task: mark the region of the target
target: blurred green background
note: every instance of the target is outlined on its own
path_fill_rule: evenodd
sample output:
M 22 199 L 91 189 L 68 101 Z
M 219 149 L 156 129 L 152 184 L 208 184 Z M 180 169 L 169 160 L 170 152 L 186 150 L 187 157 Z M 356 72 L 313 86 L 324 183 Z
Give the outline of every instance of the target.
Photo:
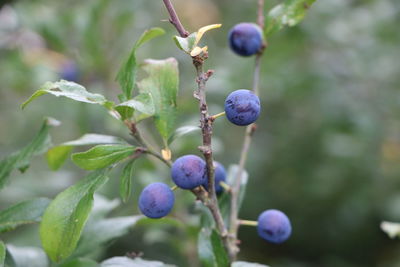
M 262 63 L 261 86 L 262 111 L 247 167 L 250 177 L 241 217 L 245 219 L 256 219 L 259 213 L 268 208 L 282 209 L 290 218 L 293 226 L 293 237 L 281 246 L 270 245 L 258 237 L 254 228 L 244 227 L 240 230 L 241 248 L 240 259 L 278 266 L 339 267 L 374 266 L 400 266 L 400 240 L 390 240 L 379 228 L 381 220 L 400 221 L 400 30 L 400 2 L 396 0 L 319 0 L 311 9 L 306 18 L 299 26 L 282 31 L 271 38 Z M 197 103 L 192 97 L 195 73 L 190 61 L 173 43 L 174 28 L 166 21 L 167 17 L 162 1 L 134 0 L 92 0 L 82 1 L 18 0 L 0 8 L 0 156 L 4 157 L 28 143 L 40 127 L 43 117 L 51 116 L 61 121 L 62 125 L 52 130 L 53 142 L 57 144 L 74 139 L 88 132 L 130 137 L 123 125 L 109 116 L 103 108 L 45 95 L 22 112 L 19 105 L 45 82 L 58 80 L 70 65 L 76 64 L 79 73 L 75 78 L 91 92 L 101 93 L 115 101 L 120 90 L 114 78 L 120 65 L 143 30 L 156 26 L 164 28 L 168 33 L 148 43 L 138 51 L 138 59 L 176 57 L 180 65 L 179 125 L 198 125 Z M 229 50 L 226 38 L 229 29 L 238 22 L 255 21 L 256 0 L 175 0 L 175 5 L 184 25 L 192 32 L 207 24 L 222 23 L 224 27 L 206 34 L 203 42 L 209 46 L 210 57 L 205 66 L 216 71 L 208 83 L 208 97 L 211 113 L 221 112 L 226 95 L 233 90 L 251 87 L 254 59 L 238 57 Z M 144 257 L 184 266 L 196 266 L 195 236 L 190 230 L 184 231 L 166 226 L 135 226 L 128 235 L 115 241 L 96 257 L 100 259 L 133 251 L 144 252 Z M 0 209 L 17 202 L 38 196 L 53 197 L 85 174 L 69 161 L 59 172 L 50 172 L 43 157 L 36 157 L 30 169 L 24 174 L 14 172 L 10 183 L 0 194 Z M 238 162 L 244 129 L 230 124 L 224 119 L 218 119 L 214 131 L 215 158 L 226 166 Z M 138 214 L 136 200 L 142 187 L 150 181 L 170 181 L 168 170 L 153 160 L 142 159 L 137 163 L 132 200 L 117 210 L 115 214 Z M 1 237 L 7 244 L 40 246 L 36 225 L 22 227 Z M 190 226 L 197 222 L 192 195 L 179 190 L 174 215 Z M 195 133 L 180 140 L 173 145 L 174 157 L 187 153 L 198 153 L 197 147 L 202 140 Z M 111 199 L 118 197 L 118 170 L 111 174 L 112 179 L 101 192 Z M 266 0 L 268 9 L 280 2 Z

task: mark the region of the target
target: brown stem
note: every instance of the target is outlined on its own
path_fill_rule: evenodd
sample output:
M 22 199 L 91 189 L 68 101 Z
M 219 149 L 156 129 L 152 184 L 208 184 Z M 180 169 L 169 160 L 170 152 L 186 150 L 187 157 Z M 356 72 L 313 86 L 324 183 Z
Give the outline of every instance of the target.
M 182 37 L 186 37 L 190 34 L 185 29 L 180 21 L 180 20 L 175 10 L 173 5 L 170 0 L 163 0 L 165 6 L 170 16 L 170 18 L 169 20 L 171 24 L 173 24 L 176 29 L 180 35 Z
M 245 165 L 247 160 L 249 151 L 251 144 L 253 134 L 257 128 L 255 123 L 246 127 L 245 135 L 241 151 L 238 170 L 232 187 L 231 194 L 231 208 L 230 212 L 229 235 L 229 246 L 232 246 L 230 257 L 231 261 L 235 261 L 239 249 L 237 246 L 237 241 L 238 229 L 240 224 L 238 218 L 239 210 L 238 203 L 242 177 L 244 172 Z M 255 61 L 255 65 L 253 77 L 253 84 L 252 89 L 255 94 L 259 95 L 260 66 L 261 60 L 266 44 L 264 42 L 260 51 L 256 55 Z M 257 23 L 262 29 L 264 26 L 264 0 L 258 0 Z
M 213 158 L 212 151 L 212 125 L 213 121 L 212 116 L 209 116 L 207 107 L 205 86 L 208 78 L 212 75 L 213 71 L 204 72 L 203 67 L 204 60 L 207 58 L 207 53 L 202 54 L 192 58 L 194 67 L 195 67 L 197 75 L 196 81 L 198 86 L 197 90 L 194 95 L 199 101 L 200 116 L 203 144 L 199 149 L 203 154 L 207 165 L 208 185 L 209 191 L 208 193 L 201 187 L 191 191 L 209 208 L 215 221 L 217 228 L 227 250 L 231 255 L 227 232 L 219 207 L 216 195 L 214 183 L 215 183 Z M 170 22 L 174 25 L 181 37 L 186 37 L 189 35 L 180 22 L 176 13 L 170 0 L 163 0 L 164 3 L 170 15 Z

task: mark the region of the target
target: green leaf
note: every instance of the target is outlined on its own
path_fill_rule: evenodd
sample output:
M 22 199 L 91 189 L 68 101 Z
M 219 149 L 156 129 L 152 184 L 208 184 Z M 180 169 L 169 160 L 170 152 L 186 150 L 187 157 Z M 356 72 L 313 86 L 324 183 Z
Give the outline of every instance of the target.
M 199 257 L 201 262 L 204 266 L 217 267 L 225 267 L 229 266 L 229 260 L 225 249 L 221 239 L 218 234 L 214 229 L 202 228 L 199 233 L 198 242 L 198 249 Z
M 93 208 L 87 223 L 83 231 L 81 239 L 78 244 L 77 248 L 71 258 L 85 255 L 97 250 L 102 245 L 111 240 L 126 234 L 129 228 L 136 224 L 139 219 L 143 218 L 143 216 L 115 217 L 117 218 L 103 219 L 107 214 L 120 205 L 120 201 L 118 199 L 110 200 L 100 195 L 96 194 L 94 197 L 94 203 Z M 96 233 L 103 233 L 100 235 Z
M 6 248 L 3 242 L 0 239 L 0 267 L 3 267 L 4 265 L 6 254 Z
M 21 267 L 49 267 L 49 263 L 48 259 L 46 255 L 42 249 L 37 247 L 18 247 L 10 245 L 7 245 L 7 249 L 6 266 Z
M 39 198 L 30 200 L 19 203 L 4 210 L 0 212 L 0 233 L 10 231 L 21 225 L 34 223 L 39 222 L 43 213 L 50 202 L 50 200 L 46 198 Z
M 72 154 L 72 159 L 75 164 L 84 169 L 89 170 L 100 169 L 109 166 L 122 160 L 126 158 L 134 153 L 135 147 L 128 145 L 98 145 L 85 152 L 78 153 Z
M 389 237 L 393 239 L 393 238 L 400 237 L 400 223 L 389 222 L 387 221 L 383 221 L 380 226 L 381 228 Z
M 104 261 L 101 263 L 101 267 L 172 267 L 175 265 L 171 265 L 167 264 L 157 261 L 150 261 L 139 258 L 132 259 L 127 257 L 114 257 Z
M 231 207 L 231 194 L 225 193 L 224 193 L 219 200 L 219 204 L 222 217 L 223 217 L 226 224 L 229 228 L 230 205 Z M 242 173 L 241 183 L 238 200 L 238 206 L 239 212 L 242 205 L 245 195 L 248 179 L 248 174 L 246 170 L 245 169 Z M 238 165 L 230 165 L 228 169 L 227 177 L 227 181 L 226 181 L 230 186 L 234 186 L 234 182 L 237 177 L 239 168 Z
M 155 109 L 153 99 L 150 93 L 143 93 L 138 95 L 134 98 L 130 100 L 124 102 L 117 105 L 115 108 L 120 114 L 122 116 L 122 120 L 126 119 L 133 114 L 135 115 L 135 121 L 139 121 L 152 116 L 155 114 Z
M 270 10 L 266 17 L 265 22 L 264 35 L 267 37 L 276 32 L 287 26 L 291 27 L 296 25 L 303 20 L 305 16 L 307 11 L 310 7 L 316 0 L 285 0 L 285 2 L 276 6 Z
M 66 142 L 60 145 L 69 146 L 84 146 L 88 145 L 107 144 L 124 144 L 128 143 L 124 140 L 118 137 L 106 135 L 89 133 L 75 140 Z
M 170 144 L 172 143 L 177 139 L 191 133 L 198 131 L 200 131 L 200 127 L 196 126 L 184 126 L 175 130 L 175 131 L 170 137 L 168 140 L 168 144 Z
M 81 181 L 62 192 L 52 201 L 44 213 L 40 227 L 40 236 L 43 247 L 47 254 L 53 261 L 58 262 L 68 257 L 74 250 L 81 235 L 82 230 L 85 224 L 93 205 L 93 193 L 107 181 L 106 170 L 99 170 L 89 174 Z
M 140 46 L 154 38 L 162 35 L 166 33 L 165 32 L 162 28 L 156 27 L 145 31 L 136 43 L 136 48 L 139 48 Z
M 75 140 L 63 143 L 48 150 L 46 156 L 48 164 L 51 170 L 56 170 L 61 167 L 68 157 L 74 146 L 81 146 L 103 144 L 127 144 L 126 141 L 118 137 L 106 135 L 97 134 L 93 134 L 89 133 L 84 135 L 81 137 Z
M 176 104 L 179 82 L 178 62 L 173 58 L 169 58 L 164 60 L 146 60 L 143 67 L 144 71 L 149 75 L 139 83 L 140 93 L 151 93 L 155 107 L 155 115 L 154 118 L 156 127 L 166 144 L 174 129 L 177 110 Z
M 214 255 L 215 255 L 217 266 L 223 267 L 225 266 L 229 266 L 229 260 L 228 256 L 221 239 L 217 232 L 213 229 L 211 233 L 211 237 L 210 237 Z
M 50 127 L 59 125 L 59 122 L 53 119 L 49 118 L 44 121 L 44 122 L 40 130 L 37 134 L 29 144 L 19 151 L 12 154 L 1 161 L 0 162 L 0 189 L 4 186 L 7 181 L 9 176 L 13 170 L 18 168 L 22 172 L 26 170 L 29 166 L 30 161 L 33 156 L 44 153 L 51 145 L 51 139 L 49 133 Z
M 231 266 L 234 267 L 270 267 L 268 266 L 263 264 L 255 263 L 240 261 L 236 261 L 234 262 L 233 262 Z
M 57 82 L 47 82 L 26 101 L 21 105 L 22 110 L 32 101 L 38 97 L 43 95 L 49 93 L 57 97 L 62 96 L 78 101 L 93 104 L 99 104 L 109 109 L 113 106 L 113 103 L 107 100 L 103 95 L 97 94 L 89 93 L 83 86 L 73 82 L 64 80 L 61 80 Z
M 72 146 L 56 146 L 54 147 L 49 149 L 46 154 L 46 158 L 49 168 L 54 171 L 59 169 L 61 167 L 68 157 L 73 148 Z
M 87 255 L 98 249 L 102 245 L 106 244 L 110 241 L 122 236 L 128 233 L 129 228 L 136 224 L 139 219 L 143 217 L 142 215 L 118 217 L 90 221 L 85 228 L 80 241 L 78 245 L 74 254 L 75 258 L 77 256 Z
M 134 160 L 130 160 L 125 166 L 122 172 L 120 180 L 120 195 L 123 201 L 125 202 L 129 199 L 132 189 L 132 179 L 133 173 L 134 167 L 133 169 L 134 164 Z
M 174 36 L 173 38 L 178 48 L 186 52 L 186 53 L 190 53 L 194 48 L 196 44 L 196 40 L 197 32 L 195 32 L 186 37 L 186 38 L 178 36 Z
M 117 74 L 116 79 L 119 83 L 126 98 L 127 99 L 131 99 L 132 94 L 132 90 L 134 89 L 136 78 L 137 65 L 136 60 L 136 49 L 138 48 L 146 42 L 156 37 L 164 34 L 166 32 L 160 28 L 153 28 L 144 32 L 137 42 L 134 45 L 131 51 L 129 56 L 120 68 Z
M 100 266 L 97 262 L 87 258 L 77 258 L 60 265 L 60 267 L 98 267 Z

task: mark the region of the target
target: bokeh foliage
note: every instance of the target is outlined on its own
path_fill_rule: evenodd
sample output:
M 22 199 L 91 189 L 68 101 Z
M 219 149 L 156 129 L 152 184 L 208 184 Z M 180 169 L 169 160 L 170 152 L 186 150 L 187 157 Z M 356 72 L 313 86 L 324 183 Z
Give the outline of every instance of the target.
M 248 164 L 249 182 L 240 217 L 253 220 L 266 208 L 280 208 L 290 217 L 293 225 L 293 235 L 289 242 L 277 247 L 266 243 L 257 236 L 253 228 L 241 228 L 241 259 L 277 266 L 394 266 L 400 262 L 400 240 L 390 240 L 379 228 L 381 220 L 400 221 L 400 148 L 399 75 L 400 63 L 398 22 L 400 14 L 400 4 L 397 0 L 321 1 L 315 3 L 304 22 L 297 27 L 284 30 L 270 37 L 262 67 L 261 96 L 263 107 Z M 160 20 L 167 17 L 161 2 L 140 0 L 122 1 L 99 0 L 81 1 L 19 0 L 0 10 L 0 136 L 1 156 L 5 156 L 29 143 L 39 129 L 44 117 L 50 114 L 62 122 L 61 126 L 51 129 L 54 144 L 60 144 L 91 132 L 129 137 L 124 127 L 109 117 L 103 107 L 43 96 L 22 111 L 18 106 L 46 81 L 59 79 L 65 62 L 73 61 L 79 68 L 79 80 L 90 92 L 104 94 L 109 100 L 116 100 L 119 91 L 115 76 L 121 64 L 144 29 L 159 26 L 168 32 L 137 50 L 136 60 L 143 62 L 144 58 L 162 59 L 173 56 L 178 59 L 180 67 L 180 88 L 177 117 L 178 125 L 198 125 L 197 103 L 192 97 L 194 86 L 194 72 L 190 62 L 175 45 L 171 36 L 177 34 L 168 23 Z M 241 21 L 255 21 L 256 1 L 206 0 L 176 0 L 176 5 L 184 24 L 192 31 L 211 23 L 223 23 L 222 28 L 213 31 L 205 37 L 211 55 L 206 66 L 216 71 L 208 83 L 208 98 L 213 113 L 221 112 L 225 96 L 235 89 L 250 88 L 253 60 L 238 57 L 229 50 L 226 39 L 230 27 Z M 93 256 L 101 259 L 134 251 L 142 251 L 146 257 L 184 266 L 196 261 L 196 223 L 198 211 L 192 203 L 194 197 L 180 190 L 174 213 L 182 222 L 170 218 L 161 222 L 147 221 L 139 222 L 130 232 L 107 249 Z M 0 197 L 1 209 L 20 201 L 37 197 L 52 197 L 85 175 L 69 162 L 57 173 L 49 170 L 44 159 L 36 158 L 32 163 L 29 171 L 23 174 L 15 173 Z M 151 181 L 170 181 L 167 169 L 143 158 L 134 163 L 142 168 L 135 175 L 131 200 L 115 209 L 113 215 L 138 215 L 136 200 L 142 187 Z M 226 165 L 237 162 L 244 129 L 230 125 L 226 120 L 219 119 L 214 130 L 216 159 Z M 1 237 L 5 242 L 18 246 L 40 246 L 36 225 L 22 227 Z M 176 156 L 196 152 L 200 141 L 198 133 L 184 137 L 170 145 Z M 109 173 L 110 185 L 100 191 L 110 198 L 115 198 L 119 193 L 118 179 L 121 169 Z M 280 2 L 267 2 L 268 9 Z M 146 73 L 138 72 L 138 78 L 146 77 Z

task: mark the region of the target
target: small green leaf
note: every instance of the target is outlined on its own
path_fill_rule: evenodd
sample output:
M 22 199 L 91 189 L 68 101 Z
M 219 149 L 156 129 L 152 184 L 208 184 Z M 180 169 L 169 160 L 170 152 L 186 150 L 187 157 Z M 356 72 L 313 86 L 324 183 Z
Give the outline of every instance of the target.
M 200 131 L 200 127 L 196 126 L 184 126 L 175 130 L 175 131 L 170 137 L 168 140 L 168 144 L 170 144 L 172 143 L 177 139 L 188 134 L 198 131 Z
M 94 134 L 88 133 L 77 139 L 72 141 L 66 142 L 58 146 L 56 146 L 48 150 L 46 156 L 48 164 L 51 170 L 55 170 L 59 169 L 68 157 L 74 146 L 81 146 L 103 144 L 126 144 L 126 141 L 118 137 L 106 135 Z
M 75 257 L 78 256 L 87 255 L 98 249 L 102 245 L 106 244 L 110 241 L 127 234 L 129 229 L 143 216 L 139 215 L 137 216 L 114 217 L 112 218 L 104 219 L 93 221 L 87 224 L 82 235 L 82 237 L 73 256 Z
M 208 228 L 202 228 L 199 233 L 198 240 L 198 249 L 199 257 L 201 262 L 203 266 L 218 267 L 225 267 L 229 266 L 229 260 L 225 249 L 221 239 L 216 231 L 212 229 Z
M 19 267 L 49 267 L 49 263 L 48 259 L 46 255 L 42 249 L 38 247 L 18 247 L 11 245 L 7 245 L 6 266 Z
M 68 157 L 73 148 L 72 146 L 56 146 L 54 147 L 49 149 L 46 154 L 46 157 L 49 168 L 54 171 L 59 169 L 61 167 Z
M 119 112 L 122 117 L 122 121 L 123 120 L 127 118 L 127 116 L 132 116 L 132 114 L 135 114 L 135 121 L 139 121 L 146 118 L 153 116 L 155 113 L 155 109 L 153 99 L 150 93 L 143 93 L 138 95 L 134 98 L 130 100 L 124 102 L 117 105 L 115 109 Z M 125 109 L 129 108 L 130 110 L 128 111 Z
M 58 262 L 68 257 L 75 249 L 82 231 L 93 205 L 93 193 L 107 181 L 106 170 L 99 170 L 89 174 L 82 180 L 59 194 L 50 204 L 47 208 L 43 216 L 40 226 L 40 236 L 43 247 L 47 254 L 53 261 Z
M 171 265 L 167 264 L 157 261 L 150 261 L 139 258 L 132 259 L 127 257 L 114 257 L 104 261 L 101 263 L 101 267 L 172 267 L 175 265 Z
M 255 263 L 240 261 L 236 261 L 234 262 L 233 262 L 231 266 L 234 267 L 270 267 L 268 266 L 263 264 Z
M 221 238 L 216 231 L 216 230 L 213 229 L 211 233 L 211 237 L 210 238 L 213 250 L 214 255 L 215 255 L 217 266 L 223 267 L 225 266 L 229 266 L 229 259 L 226 251 L 222 242 Z
M 117 74 L 116 79 L 119 83 L 126 98 L 127 99 L 131 99 L 133 89 L 134 89 L 136 78 L 137 65 L 136 60 L 136 49 L 138 48 L 146 42 L 152 39 L 165 33 L 164 29 L 158 28 L 153 28 L 144 32 L 137 42 L 134 45 L 131 51 L 129 56 L 120 68 Z
M 89 170 L 101 169 L 102 168 L 107 167 L 124 159 L 131 155 L 134 151 L 135 147 L 128 145 L 98 145 L 85 152 L 78 153 L 72 154 L 72 160 L 75 164 L 84 169 Z
M 123 201 L 125 202 L 129 199 L 132 189 L 132 179 L 133 173 L 134 167 L 133 169 L 134 164 L 134 160 L 130 160 L 125 166 L 122 172 L 120 180 L 120 195 Z
M 28 167 L 31 159 L 34 155 L 43 154 L 51 145 L 51 139 L 49 133 L 50 127 L 58 125 L 58 123 L 55 119 L 47 118 L 44 122 L 40 130 L 37 134 L 29 144 L 19 151 L 12 154 L 1 161 L 0 162 L 0 189 L 4 186 L 7 181 L 9 176 L 14 169 L 19 169 L 24 172 Z
M 0 239 L 0 267 L 3 267 L 4 265 L 6 254 L 6 248 L 3 242 Z
M 195 32 L 186 37 L 187 38 L 176 36 L 173 37 L 173 38 L 178 48 L 184 51 L 189 54 L 194 48 L 196 43 L 196 39 L 197 33 Z
M 219 200 L 219 205 L 222 217 L 223 217 L 228 228 L 229 226 L 230 207 L 231 205 L 231 194 L 224 193 Z M 242 173 L 241 183 L 238 200 L 238 209 L 240 210 L 242 204 L 244 199 L 248 180 L 248 174 L 246 170 L 245 169 Z M 234 183 L 234 182 L 237 177 L 239 168 L 238 165 L 230 165 L 228 169 L 227 179 L 226 183 L 233 187 Z
M 170 58 L 163 60 L 146 60 L 143 67 L 144 71 L 149 75 L 139 83 L 140 93 L 150 93 L 153 99 L 155 108 L 155 113 L 154 118 L 156 127 L 164 141 L 166 143 L 168 139 L 171 135 L 174 129 L 177 110 L 176 101 L 179 84 L 179 79 L 178 64 L 175 58 Z
M 166 33 L 165 32 L 164 29 L 157 27 L 155 27 L 145 31 L 141 36 L 136 43 L 136 48 L 139 48 L 140 46 L 154 38 L 162 35 Z
M 21 225 L 34 223 L 39 222 L 43 213 L 50 202 L 50 200 L 46 198 L 39 198 L 30 200 L 19 203 L 4 210 L 0 211 L 0 233 L 10 231 Z
M 393 239 L 393 238 L 400 237 L 400 223 L 389 222 L 387 221 L 383 221 L 380 226 L 381 228 L 389 237 Z
M 98 267 L 100 266 L 97 262 L 87 258 L 77 258 L 60 265 L 60 267 Z
M 300 21 L 304 19 L 306 12 L 310 7 L 316 0 L 285 0 L 285 2 L 276 6 L 270 10 L 266 17 L 265 22 L 264 34 L 266 38 L 267 37 L 276 32 L 280 30 L 284 27 L 287 26 L 291 27 L 297 25 Z
M 64 80 L 56 82 L 47 82 L 26 101 L 21 105 L 22 110 L 32 101 L 38 97 L 43 95 L 49 93 L 57 97 L 62 96 L 78 101 L 93 104 L 99 104 L 109 109 L 113 106 L 113 103 L 107 100 L 103 95 L 97 94 L 89 93 L 83 86 L 73 82 Z

